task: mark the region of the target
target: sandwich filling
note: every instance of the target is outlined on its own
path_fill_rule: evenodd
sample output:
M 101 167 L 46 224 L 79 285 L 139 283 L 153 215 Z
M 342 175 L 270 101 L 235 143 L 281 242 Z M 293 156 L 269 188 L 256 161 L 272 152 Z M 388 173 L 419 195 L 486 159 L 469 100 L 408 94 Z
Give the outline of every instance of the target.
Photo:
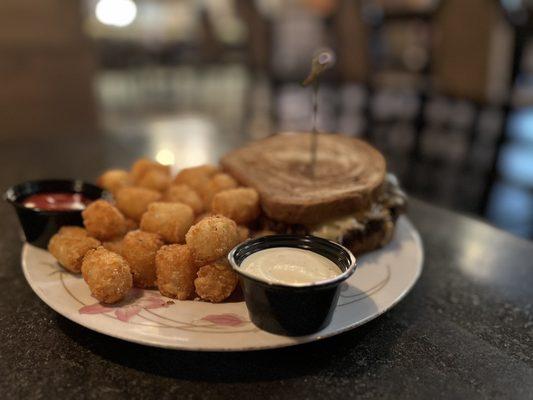
M 259 229 L 265 231 L 271 231 L 277 233 L 310 234 L 340 243 L 350 248 L 358 254 L 383 246 L 390 241 L 394 229 L 394 225 L 399 215 L 405 212 L 407 200 L 405 193 L 400 189 L 397 178 L 393 174 L 388 174 L 374 201 L 368 209 L 331 219 L 315 225 L 309 226 L 298 224 L 287 224 L 279 221 L 275 221 L 265 216 L 261 218 Z

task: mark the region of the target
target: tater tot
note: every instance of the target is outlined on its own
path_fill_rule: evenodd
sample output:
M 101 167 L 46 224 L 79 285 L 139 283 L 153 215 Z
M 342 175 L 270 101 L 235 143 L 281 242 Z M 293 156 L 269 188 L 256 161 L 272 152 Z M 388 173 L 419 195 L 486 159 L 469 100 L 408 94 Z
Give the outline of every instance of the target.
M 170 174 L 157 169 L 150 169 L 139 178 L 136 182 L 137 186 L 155 190 L 161 192 L 165 191 L 169 187 L 171 180 Z
M 126 230 L 126 220 L 121 212 L 117 208 L 107 201 L 103 200 L 98 200 L 93 202 L 82 212 L 83 222 L 86 229 L 90 236 L 92 236 L 100 240 L 109 240 L 125 234 Z
M 211 209 L 213 213 L 223 215 L 233 220 L 238 224 L 247 224 L 256 219 L 259 215 L 260 211 L 259 196 L 256 190 L 252 188 L 237 188 L 222 191 L 218 193 L 213 197 Z
M 203 202 L 197 192 L 189 186 L 184 184 L 180 184 L 176 185 L 173 185 L 169 187 L 163 198 L 164 201 L 173 202 L 178 202 L 186 204 L 190 206 L 193 210 L 196 215 L 200 214 L 204 211 L 204 206 Z
M 224 216 L 216 215 L 207 217 L 191 227 L 186 235 L 186 242 L 189 246 L 194 258 L 195 262 L 199 265 L 205 264 L 225 256 L 235 245 L 239 243 L 239 236 L 236 223 Z
M 206 164 L 207 165 L 202 165 L 183 169 L 178 173 L 174 179 L 174 184 L 186 184 L 198 192 L 205 183 L 220 170 L 215 166 Z
M 194 282 L 196 292 L 201 299 L 216 303 L 221 302 L 230 296 L 235 289 L 238 283 L 238 276 L 226 262 L 218 262 L 213 264 L 205 265 L 198 270 L 197 277 Z
M 139 228 L 139 224 L 135 220 L 128 218 L 126 218 L 126 232 L 127 232 L 138 229 Z
M 204 184 L 199 191 L 203 201 L 206 206 L 210 208 L 213 197 L 218 193 L 224 190 L 236 188 L 238 184 L 230 175 L 223 173 L 219 173 L 215 175 Z
M 140 224 L 141 230 L 159 234 L 167 243 L 184 243 L 186 233 L 192 225 L 194 220 L 194 213 L 191 207 L 182 203 L 170 203 L 156 202 L 148 205 L 148 211 L 142 217 Z
M 121 188 L 132 185 L 132 181 L 130 175 L 126 170 L 117 169 L 113 169 L 105 172 L 99 177 L 97 181 L 97 185 L 112 193 L 114 193 Z
M 64 226 L 59 229 L 58 234 L 63 235 L 82 237 L 90 236 L 89 235 L 87 231 L 87 230 L 81 227 L 77 226 Z
M 109 304 L 117 302 L 125 297 L 128 292 L 132 287 L 132 276 L 129 265 L 123 257 L 100 246 L 99 248 L 88 251 L 83 259 L 81 270 L 85 281 L 88 285 L 91 292 L 94 297 L 101 302 Z
M 203 219 L 207 217 L 212 216 L 213 214 L 209 212 L 205 212 L 205 213 L 200 214 L 195 217 L 194 224 L 198 223 L 199 222 Z
M 250 238 L 250 230 L 246 226 L 238 225 L 237 228 L 240 242 L 244 242 L 246 240 Z
M 122 253 L 122 246 L 123 238 L 122 238 L 114 240 L 103 242 L 102 245 L 104 248 L 108 250 L 121 255 Z
M 153 288 L 156 284 L 156 279 L 155 256 L 160 247 L 164 244 L 159 235 L 152 233 L 136 230 L 128 233 L 124 238 L 122 242 L 122 248 L 121 253 L 128 263 L 130 267 L 133 277 L 133 283 L 135 287 L 144 288 Z
M 155 264 L 156 262 L 157 284 L 159 290 L 163 295 L 181 300 L 190 299 L 194 293 L 194 282 L 198 268 L 194 263 L 189 249 L 187 245 L 180 245 L 174 244 L 164 246 L 160 248 L 156 255 Z
M 170 174 L 170 167 L 166 166 L 154 161 L 144 158 L 138 160 L 132 165 L 131 172 L 131 177 L 136 185 L 145 174 L 149 171 L 155 170 L 160 172 L 169 176 Z
M 135 221 L 139 221 L 148 208 L 148 204 L 161 200 L 161 194 L 158 192 L 150 189 L 137 187 L 127 187 L 119 190 L 116 194 L 116 204 L 118 208 L 125 216 L 134 220 Z
M 61 266 L 70 271 L 75 273 L 79 273 L 81 269 L 82 260 L 86 252 L 99 246 L 100 242 L 96 239 L 88 236 L 74 235 L 62 233 L 56 233 L 50 240 L 48 244 L 48 251 L 54 256 Z

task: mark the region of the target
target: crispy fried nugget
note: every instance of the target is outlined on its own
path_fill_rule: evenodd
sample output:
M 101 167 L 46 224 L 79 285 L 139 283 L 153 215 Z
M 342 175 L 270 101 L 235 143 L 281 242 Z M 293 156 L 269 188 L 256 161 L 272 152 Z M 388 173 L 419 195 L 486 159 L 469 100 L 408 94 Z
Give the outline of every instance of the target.
M 213 198 L 211 208 L 213 213 L 223 215 L 233 220 L 238 224 L 247 224 L 256 219 L 259 215 L 260 211 L 259 196 L 256 190 L 252 188 L 237 188 L 222 191 L 216 194 Z
M 163 198 L 164 201 L 173 202 L 180 202 L 189 205 L 193 210 L 196 215 L 201 214 L 204 209 L 204 205 L 202 200 L 196 191 L 189 186 L 184 184 L 177 184 L 169 187 Z
M 48 250 L 57 260 L 61 266 L 70 271 L 75 273 L 79 273 L 81 269 L 82 260 L 86 252 L 99 246 L 100 242 L 96 239 L 88 236 L 79 235 L 78 229 L 73 235 L 74 230 L 63 230 L 63 233 L 57 233 L 51 238 L 48 244 Z
M 165 191 L 169 186 L 171 182 L 171 178 L 168 172 L 165 172 L 158 169 L 149 169 L 138 179 L 136 183 L 139 187 L 143 187 L 161 192 Z
M 126 231 L 126 220 L 122 213 L 117 208 L 107 201 L 103 200 L 98 200 L 93 202 L 82 212 L 83 222 L 89 235 L 103 241 L 112 239 L 124 235 Z
M 125 170 L 117 169 L 113 169 L 104 172 L 97 180 L 97 185 L 114 194 L 120 188 L 132 185 L 132 181 L 129 172 Z
M 174 184 L 186 184 L 198 192 L 202 186 L 212 177 L 220 170 L 216 166 L 206 164 L 194 167 L 182 169 L 176 176 L 174 179 Z
M 202 199 L 207 207 L 210 207 L 213 197 L 218 193 L 224 190 L 232 189 L 237 187 L 238 183 L 230 175 L 223 173 L 217 173 L 203 185 L 201 187 L 199 190 Z
M 122 255 L 129 264 L 133 277 L 133 283 L 135 287 L 144 288 L 153 288 L 156 284 L 156 279 L 155 256 L 160 247 L 164 244 L 159 235 L 152 233 L 136 230 L 128 233 L 124 238 L 122 244 Z
M 122 248 L 123 238 L 119 238 L 111 241 L 107 241 L 102 243 L 102 246 L 106 249 L 120 255 L 122 254 Z
M 140 224 L 141 230 L 159 234 L 167 243 L 184 243 L 186 233 L 192 225 L 194 220 L 194 213 L 191 207 L 182 203 L 170 203 L 156 202 L 148 205 L 148 211 L 142 217 Z
M 167 175 L 170 176 L 170 167 L 166 166 L 154 161 L 144 158 L 138 160 L 132 165 L 131 172 L 131 177 L 136 185 L 143 177 L 147 172 L 155 170 Z
M 135 221 L 139 221 L 148 208 L 148 204 L 161 200 L 161 194 L 158 192 L 150 189 L 137 187 L 127 187 L 119 190 L 116 194 L 116 203 L 118 208 L 125 216 L 134 220 Z
M 64 226 L 59 229 L 58 234 L 63 235 L 82 237 L 90 236 L 89 235 L 87 231 L 87 230 L 81 227 L 77 226 Z
M 186 242 L 189 246 L 195 261 L 199 266 L 216 260 L 226 255 L 235 245 L 239 243 L 239 234 L 235 222 L 223 216 L 215 215 L 206 217 L 190 228 L 186 235 Z
M 220 261 L 215 263 L 203 266 L 198 270 L 197 277 L 194 282 L 196 292 L 201 299 L 216 303 L 221 302 L 230 296 L 235 289 L 238 283 L 238 279 L 237 275 L 232 269 L 226 261 Z
M 163 295 L 181 300 L 190 299 L 194 293 L 194 282 L 198 268 L 194 263 L 189 249 L 187 245 L 180 245 L 174 244 L 161 247 L 157 253 L 155 258 L 157 277 L 157 283 L 159 290 Z
M 126 232 L 127 232 L 138 229 L 139 227 L 139 226 L 138 222 L 132 219 L 128 218 L 126 218 Z
M 250 230 L 246 226 L 238 225 L 237 227 L 239 239 L 239 242 L 243 242 L 248 239 L 250 238 Z
M 125 297 L 128 292 L 132 287 L 132 276 L 129 265 L 123 257 L 100 246 L 99 248 L 88 251 L 83 259 L 81 270 L 85 281 L 88 285 L 93 296 L 101 302 L 110 304 L 117 302 Z

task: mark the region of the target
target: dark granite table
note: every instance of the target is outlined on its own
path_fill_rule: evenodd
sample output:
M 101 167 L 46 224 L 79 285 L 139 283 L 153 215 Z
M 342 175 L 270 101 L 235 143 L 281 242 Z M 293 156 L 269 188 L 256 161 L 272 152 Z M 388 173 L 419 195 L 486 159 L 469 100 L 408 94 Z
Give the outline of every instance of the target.
M 413 200 L 409 214 L 423 237 L 426 258 L 423 274 L 411 293 L 391 311 L 354 331 L 323 341 L 286 349 L 245 353 L 190 353 L 145 347 L 110 338 L 81 327 L 57 314 L 40 301 L 24 280 L 19 263 L 20 249 L 15 216 L 6 204 L 0 207 L 0 398 L 99 398 L 232 398 L 419 398 L 424 399 L 533 398 L 533 244 L 507 234 L 478 221 Z M 152 156 L 163 146 L 172 147 L 178 163 L 213 160 L 243 139 L 238 137 L 217 137 L 209 133 L 183 133 L 140 135 L 133 132 L 127 136 L 99 136 L 43 138 L 31 141 L 20 139 L 0 142 L 0 184 L 2 189 L 15 182 L 44 177 L 76 177 L 91 179 L 104 167 L 125 165 L 144 152 Z

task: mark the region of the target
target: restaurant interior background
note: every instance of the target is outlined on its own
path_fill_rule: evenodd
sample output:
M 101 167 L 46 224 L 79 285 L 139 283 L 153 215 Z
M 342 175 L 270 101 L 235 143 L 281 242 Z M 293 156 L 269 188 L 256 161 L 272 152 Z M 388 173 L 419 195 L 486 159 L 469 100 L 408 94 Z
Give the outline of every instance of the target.
M 107 134 L 127 143 L 141 133 L 147 134 L 149 155 L 162 162 L 176 162 L 179 166 L 207 161 L 196 144 L 220 134 L 230 143 L 241 137 L 259 138 L 281 130 L 309 130 L 311 126 L 311 92 L 300 84 L 309 69 L 310 59 L 318 47 L 327 46 L 336 52 L 337 62 L 321 82 L 318 126 L 321 131 L 339 132 L 368 139 L 386 154 L 391 170 L 396 173 L 409 193 L 432 203 L 479 216 L 504 229 L 524 237 L 533 238 L 533 42 L 529 42 L 533 13 L 527 0 L 83 0 L 1 0 L 0 11 L 0 144 L 34 135 Z M 188 147 L 176 139 L 176 132 L 186 132 Z

